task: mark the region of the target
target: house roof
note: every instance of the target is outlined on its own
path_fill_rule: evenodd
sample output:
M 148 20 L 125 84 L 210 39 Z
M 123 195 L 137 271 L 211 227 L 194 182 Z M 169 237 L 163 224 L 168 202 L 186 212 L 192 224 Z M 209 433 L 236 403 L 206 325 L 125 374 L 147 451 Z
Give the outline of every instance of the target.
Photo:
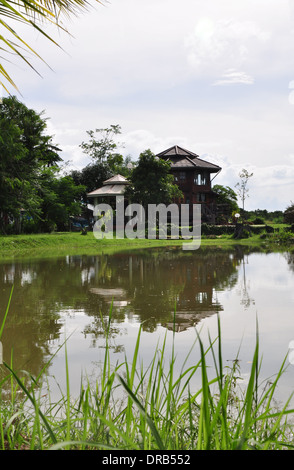
M 202 159 L 200 159 L 198 155 L 179 146 L 176 145 L 156 155 L 158 157 L 171 162 L 171 169 L 205 169 L 212 173 L 220 171 L 222 169 L 217 165 L 213 164 Z
M 126 178 L 119 174 L 118 174 L 103 182 L 103 186 L 89 193 L 87 193 L 87 196 L 91 198 L 91 197 L 114 196 L 122 195 L 124 193 L 125 187 L 129 184 L 130 184 L 128 180 Z

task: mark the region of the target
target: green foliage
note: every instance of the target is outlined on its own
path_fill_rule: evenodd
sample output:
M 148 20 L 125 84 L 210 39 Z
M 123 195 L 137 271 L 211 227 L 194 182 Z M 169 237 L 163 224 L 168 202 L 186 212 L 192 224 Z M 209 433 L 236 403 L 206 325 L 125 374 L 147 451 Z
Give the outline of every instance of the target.
M 19 131 L 19 143 L 22 144 L 26 152 L 26 156 L 18 162 L 18 168 L 20 172 L 24 170 L 27 172 L 35 170 L 35 166 L 39 164 L 50 166 L 54 165 L 62 160 L 58 154 L 61 150 L 53 144 L 52 137 L 45 134 L 47 126 L 46 121 L 42 116 L 44 112 L 38 113 L 32 109 L 28 108 L 15 97 L 4 98 L 0 108 L 0 119 L 10 123 Z
M 280 224 L 284 222 L 284 215 L 283 211 L 275 210 L 277 211 L 269 211 L 265 209 L 257 209 L 253 211 L 244 211 L 244 216 L 246 220 L 255 224 L 260 224 L 257 222 L 264 221 L 261 223 L 273 223 Z
M 102 186 L 103 182 L 116 174 L 120 174 L 124 176 L 128 176 L 130 172 L 129 168 L 130 160 L 129 156 L 124 158 L 118 148 L 123 146 L 123 144 L 116 142 L 115 139 L 117 135 L 121 134 L 121 127 L 118 125 L 110 125 L 110 128 L 105 128 L 87 131 L 89 138 L 88 142 L 83 142 L 80 146 L 84 152 L 91 158 L 92 162 L 79 171 L 72 171 L 71 175 L 76 184 L 85 186 L 85 190 L 83 196 L 83 201 L 86 202 L 87 200 L 86 194 Z
M 113 176 L 113 172 L 111 170 L 108 165 L 100 162 L 95 162 L 88 165 L 79 171 L 75 170 L 69 173 L 76 185 L 81 185 L 85 187 L 85 190 L 82 195 L 82 199 L 85 204 L 87 201 L 87 193 L 92 191 L 102 186 L 103 182 Z
M 119 160 L 119 155 L 117 151 L 118 145 L 114 140 L 114 136 L 121 134 L 121 127 L 118 125 L 110 125 L 110 128 L 96 129 L 95 131 L 91 130 L 87 131 L 89 138 L 89 142 L 83 142 L 80 146 L 86 154 L 87 154 L 94 160 L 101 162 L 108 162 L 109 159 L 114 160 L 117 155 Z M 99 135 L 99 140 L 95 135 L 95 133 Z
M 201 234 L 202 236 L 213 235 L 217 236 L 224 235 L 233 235 L 233 234 L 235 230 L 235 226 L 233 225 L 215 225 L 203 223 L 202 225 L 201 223 Z
M 85 188 L 81 185 L 76 185 L 72 178 L 68 175 L 63 177 L 56 178 L 55 173 L 51 172 L 48 170 L 43 174 L 42 195 L 43 193 L 42 206 L 42 218 L 41 227 L 42 231 L 50 231 L 55 228 L 60 231 L 68 229 L 69 219 L 70 215 L 78 215 L 81 210 L 81 205 L 80 200 Z
M 234 210 L 238 210 L 237 198 L 237 194 L 235 193 L 233 189 L 228 186 L 216 185 L 214 185 L 212 189 L 217 195 L 216 199 L 216 203 L 219 204 L 226 204 L 230 207 L 230 211 L 233 212 Z
M 181 198 L 182 194 L 177 185 L 174 184 L 174 178 L 170 173 L 170 164 L 167 162 L 155 156 L 150 150 L 147 150 L 140 154 L 138 163 L 131 173 L 130 180 L 131 184 L 126 190 L 125 195 L 131 202 L 142 204 L 145 208 L 149 204 L 168 204 L 175 199 Z
M 256 225 L 263 225 L 265 224 L 265 220 L 264 219 L 260 217 L 256 217 L 256 218 L 252 220 L 252 223 Z
M 18 22 L 34 30 L 57 46 L 56 40 L 49 36 L 41 26 L 45 24 L 48 26 L 54 24 L 59 31 L 66 31 L 62 21 L 62 17 L 70 17 L 88 8 L 88 2 L 84 0 L 68 0 L 65 2 L 62 0 L 47 1 L 37 0 L 32 1 L 22 0 L 15 2 L 8 0 L 0 0 L 1 22 L 1 32 L 0 41 L 1 47 L 1 59 L 7 57 L 11 58 L 13 56 L 15 60 L 19 59 L 28 65 L 29 67 L 34 68 L 29 59 L 30 56 L 43 60 L 32 46 L 26 42 L 21 32 L 17 32 L 16 26 Z M 17 88 L 12 77 L 2 63 L 0 63 L 0 84 L 8 91 L 7 86 Z M 12 24 L 8 22 L 12 20 Z
M 24 229 L 29 232 L 33 230 L 49 229 L 59 224 L 67 224 L 69 213 L 76 214 L 78 210 L 81 193 L 84 188 L 76 186 L 70 177 L 58 178 L 59 169 L 57 165 L 61 160 L 58 147 L 53 144 L 52 137 L 46 134 L 46 120 L 42 117 L 42 113 L 38 113 L 28 108 L 15 97 L 4 98 L 0 110 L 0 232 L 6 233 L 11 232 L 19 233 Z
M 291 201 L 291 203 L 286 209 L 284 213 L 284 218 L 285 222 L 289 224 L 293 224 L 294 222 L 294 205 Z
M 274 243 L 277 245 L 282 245 L 286 246 L 293 245 L 294 241 L 294 237 L 292 229 L 292 227 L 287 227 L 280 230 L 277 230 L 269 233 L 265 236 L 262 238 L 268 240 L 266 241 L 270 243 Z
M 239 209 L 237 201 L 237 195 L 232 188 L 228 186 L 214 185 L 212 189 L 217 195 L 215 201 L 218 206 L 218 211 L 217 224 L 225 224 L 231 221 L 233 213 L 239 212 Z
M 261 370 L 258 329 L 256 335 L 256 342 L 247 384 L 238 385 L 242 376 L 238 355 L 233 361 L 232 367 L 225 366 L 222 350 L 221 324 L 218 317 L 218 337 L 213 341 L 208 333 L 209 344 L 206 350 L 199 332 L 195 331 L 195 341 L 182 366 L 180 374 L 175 374 L 176 357 L 174 335 L 170 351 L 167 346 L 167 335 L 156 349 L 148 366 L 139 361 L 141 334 L 140 326 L 132 359 L 126 357 L 124 363 L 112 365 L 110 359 L 109 332 L 112 317 L 110 312 L 109 321 L 104 324 L 105 346 L 104 361 L 94 386 L 82 380 L 80 395 L 76 398 L 71 396 L 68 358 L 65 346 L 65 367 L 66 389 L 57 403 L 43 402 L 39 392 L 42 388 L 41 380 L 50 364 L 50 360 L 37 377 L 25 372 L 17 373 L 10 364 L 4 363 L 3 367 L 7 374 L 0 383 L 0 390 L 10 383 L 11 390 L 9 402 L 0 401 L 0 446 L 1 450 L 29 449 L 33 450 L 62 449 L 83 450 L 92 448 L 113 450 L 161 450 L 170 451 L 213 450 L 276 450 L 293 449 L 293 428 L 287 419 L 292 417 L 294 410 L 289 407 L 291 396 L 279 411 L 275 407 L 275 393 L 282 375 L 285 371 L 285 359 L 275 377 L 266 386 L 259 380 Z M 197 389 L 192 381 L 200 374 L 201 382 Z M 196 358 L 193 365 L 186 366 L 191 354 Z M 22 393 L 20 401 L 15 400 L 17 391 Z M 213 368 L 216 377 L 211 379 L 209 371 Z M 195 355 L 195 346 L 198 342 L 200 352 Z

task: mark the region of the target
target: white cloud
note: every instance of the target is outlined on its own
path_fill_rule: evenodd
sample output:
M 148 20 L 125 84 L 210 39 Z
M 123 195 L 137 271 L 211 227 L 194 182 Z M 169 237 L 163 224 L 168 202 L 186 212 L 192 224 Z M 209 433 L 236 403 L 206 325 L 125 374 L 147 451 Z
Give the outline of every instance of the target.
M 210 18 L 203 18 L 198 21 L 192 34 L 188 35 L 186 41 L 186 45 L 188 53 L 188 62 L 197 73 L 219 74 L 219 73 L 229 69 L 238 70 L 247 66 L 251 68 L 254 61 L 267 50 L 271 35 L 269 31 L 264 31 L 253 21 L 238 21 L 228 18 L 226 19 L 214 20 Z
M 151 0 L 147 2 L 136 0 L 114 0 L 105 7 L 96 5 L 94 10 L 72 21 L 69 26 L 73 39 L 62 34 L 58 39 L 65 51 L 59 50 L 37 35 L 31 33 L 30 40 L 54 71 L 34 60 L 43 80 L 23 65 L 13 66 L 16 80 L 22 91 L 21 100 L 38 111 L 44 110 L 50 118 L 50 131 L 63 150 L 62 156 L 79 168 L 90 162 L 78 146 L 86 137 L 86 130 L 120 124 L 123 132 L 121 140 L 126 142 L 125 153 L 135 158 L 146 148 L 159 152 L 173 145 L 178 144 L 208 158 L 224 168 L 214 182 L 234 187 L 240 169 L 252 167 L 255 174 L 248 204 L 266 208 L 284 206 L 293 198 L 294 176 L 292 171 L 294 150 L 293 145 L 294 107 L 292 101 L 294 75 L 292 61 L 294 54 L 294 9 L 292 0 L 258 0 L 221 0 L 200 0 Z
M 289 72 L 289 61 L 294 52 L 293 36 L 294 32 L 293 23 L 293 10 L 292 1 L 282 0 L 277 8 L 276 2 L 260 0 L 260 2 L 244 1 L 240 0 L 239 2 L 225 1 L 216 5 L 216 2 L 208 1 L 206 10 L 201 10 L 193 29 L 186 36 L 185 44 L 187 51 L 187 61 L 195 77 L 205 76 L 213 80 L 217 79 L 232 68 L 237 72 L 245 74 L 254 79 L 259 78 L 268 78 Z M 210 8 L 214 3 L 214 9 Z
M 227 72 L 223 74 L 221 79 L 217 80 L 213 83 L 213 86 L 218 86 L 235 84 L 239 84 L 252 85 L 254 82 L 254 78 L 247 74 L 243 72 L 239 72 L 233 69 L 231 69 L 227 71 Z

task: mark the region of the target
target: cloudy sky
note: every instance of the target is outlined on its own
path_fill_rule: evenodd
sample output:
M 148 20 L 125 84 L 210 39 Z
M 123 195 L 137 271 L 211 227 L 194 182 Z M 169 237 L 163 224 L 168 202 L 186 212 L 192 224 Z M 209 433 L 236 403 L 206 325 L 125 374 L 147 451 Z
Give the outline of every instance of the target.
M 58 34 L 53 29 L 47 32 L 56 37 L 63 50 L 57 48 L 32 31 L 22 31 L 25 36 L 47 62 L 51 69 L 37 60 L 33 62 L 42 78 L 22 64 L 10 65 L 9 69 L 21 91 L 20 100 L 37 111 L 45 110 L 49 131 L 62 149 L 62 157 L 73 168 L 81 168 L 90 162 L 79 146 L 87 137 L 86 130 L 107 127 L 112 124 L 119 124 L 123 130 L 119 140 L 125 144 L 123 152 L 136 160 L 141 152 L 148 148 L 157 153 L 173 145 L 179 145 L 222 167 L 222 171 L 213 182 L 233 187 L 239 180 L 239 173 L 244 168 L 254 173 L 249 185 L 249 197 L 244 208 L 250 209 L 285 210 L 294 197 L 294 0 L 144 0 L 112 0 L 103 6 L 96 4 L 88 12 L 66 23 L 72 35 Z

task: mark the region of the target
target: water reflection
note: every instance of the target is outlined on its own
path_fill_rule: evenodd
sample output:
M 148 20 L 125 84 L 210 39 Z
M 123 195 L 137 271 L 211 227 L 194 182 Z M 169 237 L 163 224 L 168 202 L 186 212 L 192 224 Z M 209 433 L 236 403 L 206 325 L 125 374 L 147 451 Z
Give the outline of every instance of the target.
M 179 248 L 163 249 L 151 249 L 129 253 L 125 252 L 112 255 L 104 254 L 97 256 L 68 256 L 63 258 L 6 263 L 0 264 L 0 325 L 3 318 L 12 285 L 14 284 L 14 293 L 4 335 L 2 339 L 4 360 L 10 363 L 10 354 L 13 349 L 14 367 L 19 368 L 27 368 L 35 375 L 45 366 L 49 356 L 60 342 L 65 319 L 79 315 L 83 320 L 80 325 L 81 333 L 80 341 L 86 338 L 90 340 L 92 348 L 99 345 L 104 337 L 104 322 L 113 306 L 113 319 L 110 330 L 110 337 L 115 339 L 112 344 L 115 352 L 123 351 L 123 341 L 119 338 L 128 332 L 122 330 L 126 324 L 142 324 L 144 332 L 153 333 L 160 327 L 170 330 L 175 326 L 176 332 L 183 332 L 196 325 L 202 320 L 222 311 L 224 307 L 220 299 L 222 293 L 228 292 L 237 286 L 241 303 L 246 309 L 255 301 L 250 295 L 249 282 L 246 273 L 248 258 L 239 246 L 229 250 L 201 249 L 196 252 L 184 252 Z M 289 266 L 293 270 L 293 259 L 288 258 Z
M 289 267 L 290 270 L 294 272 L 294 252 L 287 252 L 286 254 L 285 252 L 285 257 L 288 263 Z

